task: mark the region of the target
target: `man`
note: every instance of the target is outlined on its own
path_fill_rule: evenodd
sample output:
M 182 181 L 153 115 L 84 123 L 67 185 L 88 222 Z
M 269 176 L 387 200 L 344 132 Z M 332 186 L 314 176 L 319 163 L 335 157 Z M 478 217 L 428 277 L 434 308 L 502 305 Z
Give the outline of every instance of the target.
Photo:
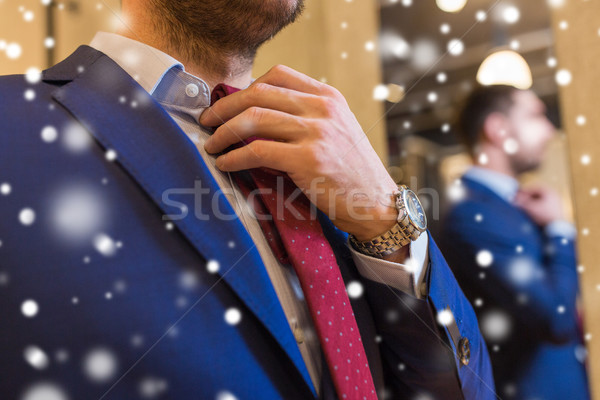
M 463 195 L 448 214 L 442 232 L 444 253 L 467 297 L 475 306 L 481 328 L 489 348 L 498 392 L 502 398 L 527 399 L 589 399 L 584 364 L 585 350 L 578 324 L 576 301 L 578 289 L 575 248 L 575 228 L 564 220 L 561 201 L 557 193 L 543 186 L 520 187 L 517 179 L 522 174 L 540 166 L 547 145 L 554 133 L 554 127 L 546 116 L 544 103 L 531 91 L 505 86 L 479 87 L 469 96 L 460 115 L 461 137 L 476 163 L 459 181 Z
M 257 47 L 298 16 L 303 6 L 300 1 L 256 0 L 123 0 L 123 15 L 128 27 L 118 34 L 99 33 L 90 44 L 43 73 L 41 83 L 17 75 L 0 79 L 2 131 L 0 145 L 2 294 L 0 304 L 4 314 L 0 347 L 0 393 L 9 398 L 104 399 L 166 398 L 173 399 L 416 399 L 491 399 L 495 397 L 488 357 L 473 312 L 432 240 L 428 237 L 416 198 L 406 188 L 398 189 L 369 144 L 342 96 L 333 88 L 280 65 L 252 83 L 250 72 Z M 320 209 L 313 213 L 308 198 Z

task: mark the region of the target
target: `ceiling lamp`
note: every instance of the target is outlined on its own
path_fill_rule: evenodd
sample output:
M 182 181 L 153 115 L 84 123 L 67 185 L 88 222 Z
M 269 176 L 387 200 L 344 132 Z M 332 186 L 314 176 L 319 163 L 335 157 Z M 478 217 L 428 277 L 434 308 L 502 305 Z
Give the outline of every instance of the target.
M 451 13 L 455 13 L 461 11 L 464 7 L 467 1 L 468 0 L 436 0 L 436 3 L 439 8 L 443 11 Z
M 503 50 L 492 53 L 482 63 L 477 73 L 477 81 L 484 86 L 495 85 L 509 85 L 521 89 L 529 89 L 532 85 L 532 74 L 529 66 L 524 58 L 519 54 L 510 50 Z

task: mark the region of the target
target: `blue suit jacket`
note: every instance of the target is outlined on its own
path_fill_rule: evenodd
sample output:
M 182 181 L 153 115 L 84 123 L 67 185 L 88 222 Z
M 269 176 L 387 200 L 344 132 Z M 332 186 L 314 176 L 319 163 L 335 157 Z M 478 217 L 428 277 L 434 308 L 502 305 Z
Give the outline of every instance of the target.
M 522 211 L 505 201 L 488 188 L 463 176 L 462 182 L 466 189 L 466 196 L 449 213 L 444 223 L 440 245 L 469 301 L 481 300 L 483 305 L 475 308 L 490 352 L 498 393 L 503 398 L 556 400 L 589 398 L 584 365 L 576 358 L 576 352 L 582 354 L 583 348 L 576 321 L 576 298 L 578 289 L 575 247 L 574 241 L 564 241 L 559 238 L 550 238 Z M 491 265 L 482 268 L 475 260 L 481 250 L 488 250 L 494 258 Z M 506 328 L 506 335 L 501 333 Z
M 216 219 L 215 206 L 225 214 L 233 212 L 223 196 L 214 196 L 219 189 L 192 142 L 158 104 L 110 58 L 84 45 L 69 58 L 44 72 L 42 82 L 29 85 L 21 75 L 0 78 L 0 182 L 8 182 L 12 189 L 8 196 L 0 196 L 0 273 L 4 274 L 0 287 L 0 392 L 2 398 L 13 398 L 37 382 L 52 382 L 74 399 L 137 399 L 144 388 L 157 398 L 180 399 L 215 399 L 221 393 L 231 393 L 239 399 L 313 399 L 316 394 L 295 340 L 257 250 L 239 220 Z M 378 391 L 395 399 L 412 398 L 418 393 L 430 393 L 437 399 L 494 399 L 489 359 L 472 310 L 435 245 L 430 240 L 429 297 L 420 301 L 376 282 L 364 281 L 365 295 L 351 301 Z M 54 207 L 59 194 L 72 187 L 94 195 L 92 201 L 107 209 L 98 229 L 121 246 L 112 246 L 109 239 L 94 246 L 92 237 L 64 238 L 55 228 L 79 211 L 57 216 Z M 325 233 L 333 248 L 345 281 L 361 280 L 346 246 L 346 236 L 320 214 Z M 471 361 L 467 367 L 459 364 L 455 355 L 455 337 L 436 323 L 435 312 L 448 307 L 453 311 L 460 335 L 471 340 Z M 24 348 L 35 345 L 47 355 L 49 362 L 36 369 L 24 360 Z M 25 299 L 34 299 L 40 307 L 36 316 L 27 318 L 20 309 Z M 331 380 L 324 365 L 322 399 L 335 399 Z M 88 355 L 98 349 L 108 352 L 116 367 L 101 359 L 98 366 Z M 32 225 L 20 224 L 19 215 L 24 208 L 31 208 L 37 217 Z M 41 140 L 40 131 L 49 125 L 59 130 L 56 141 Z M 227 324 L 223 315 L 233 307 L 242 314 L 238 325 Z M 167 229 L 162 215 L 182 215 L 186 217 L 173 219 L 174 229 Z M 219 261 L 219 273 L 209 273 L 205 267 L 208 260 Z M 28 87 L 35 91 L 35 101 L 25 101 L 23 94 Z M 105 158 L 109 148 L 118 154 L 114 163 Z M 90 215 L 78 214 L 85 224 Z M 190 194 L 195 185 L 204 189 Z

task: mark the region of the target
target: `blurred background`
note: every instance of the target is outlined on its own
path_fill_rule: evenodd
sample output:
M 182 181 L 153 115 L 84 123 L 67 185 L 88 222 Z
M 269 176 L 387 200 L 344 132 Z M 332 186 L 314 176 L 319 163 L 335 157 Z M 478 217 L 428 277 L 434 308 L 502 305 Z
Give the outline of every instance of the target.
M 600 122 L 594 107 L 600 82 L 593 60 L 600 60 L 600 22 L 593 19 L 600 13 L 599 3 L 593 0 L 307 0 L 305 12 L 298 22 L 287 29 L 261 49 L 255 67 L 255 76 L 259 76 L 276 63 L 286 64 L 342 90 L 370 141 L 397 181 L 408 184 L 422 199 L 434 234 L 453 197 L 452 183 L 470 166 L 470 159 L 454 135 L 457 106 L 477 81 L 488 84 L 492 80 L 534 90 L 547 105 L 549 117 L 558 129 L 542 168 L 526 177 L 524 181 L 543 181 L 560 191 L 568 218 L 577 222 L 579 231 L 580 273 L 586 306 L 586 339 L 591 351 L 591 381 L 600 384 L 600 349 L 593 343 L 594 332 L 600 328 L 600 313 L 594 312 L 599 300 L 600 276 L 596 266 L 600 251 L 595 245 L 594 234 L 600 227 L 597 215 L 598 177 L 594 165 L 595 155 L 600 149 L 595 128 Z M 17 74 L 42 70 L 64 58 L 80 45 L 88 43 L 97 30 L 113 31 L 126 22 L 120 18 L 118 0 L 0 0 L 0 74 Z

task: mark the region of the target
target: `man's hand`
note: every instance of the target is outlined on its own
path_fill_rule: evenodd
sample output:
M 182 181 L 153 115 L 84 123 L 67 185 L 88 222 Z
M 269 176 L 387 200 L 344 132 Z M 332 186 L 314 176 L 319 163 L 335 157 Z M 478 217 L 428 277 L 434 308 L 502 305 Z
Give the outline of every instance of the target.
M 320 210 L 327 214 L 337 227 L 353 235 L 359 240 L 368 240 L 389 230 L 395 223 L 397 216 L 393 193 L 396 189 L 396 185 L 369 142 L 343 96 L 334 88 L 284 66 L 276 66 L 245 89 L 221 99 L 203 113 L 199 122 L 205 126 L 220 126 L 204 146 L 208 153 L 219 153 L 231 145 L 254 136 L 270 140 L 258 140 L 219 156 L 216 161 L 217 167 L 224 171 L 236 171 L 254 168 L 266 167 L 286 172 L 294 182 Z
M 564 218 L 562 204 L 560 197 L 557 192 L 549 188 L 540 186 L 521 189 L 517 194 L 515 200 L 515 204 L 524 211 L 539 225 L 543 227 L 554 221 L 559 220 Z

